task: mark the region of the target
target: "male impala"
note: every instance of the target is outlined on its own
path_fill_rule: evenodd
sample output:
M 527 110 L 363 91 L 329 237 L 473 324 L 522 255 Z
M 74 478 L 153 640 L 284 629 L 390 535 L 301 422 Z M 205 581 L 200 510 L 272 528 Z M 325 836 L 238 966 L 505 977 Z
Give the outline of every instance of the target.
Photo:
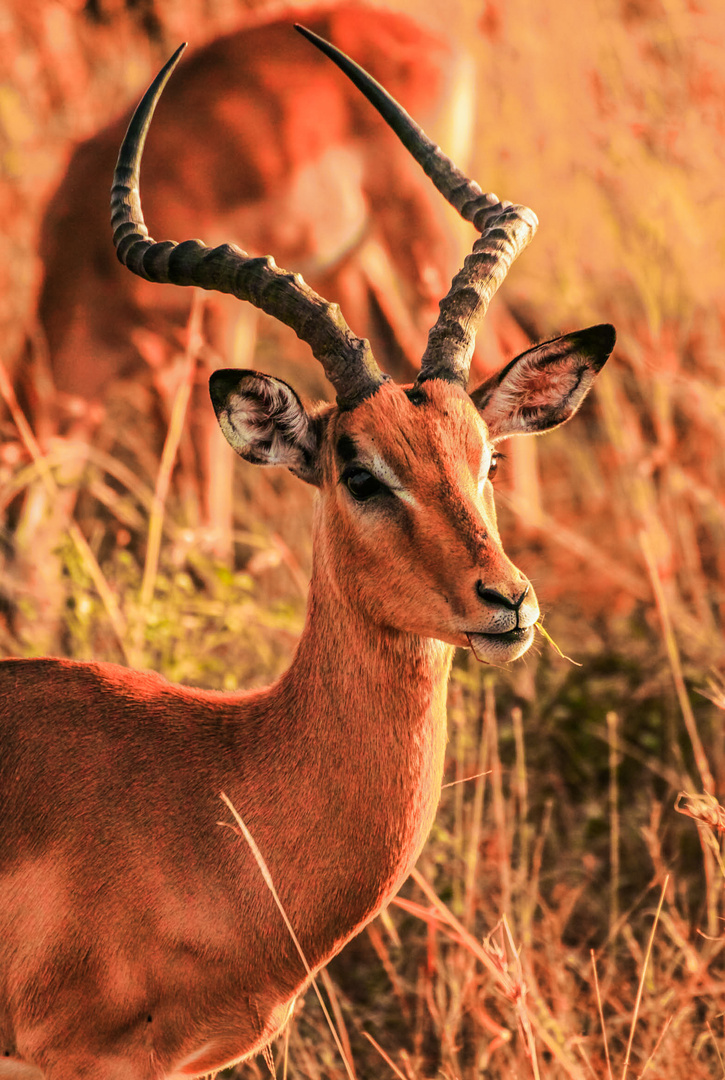
M 521 656 L 531 643 L 539 611 L 532 587 L 504 554 L 497 531 L 491 483 L 498 442 L 509 435 L 543 432 L 572 416 L 614 344 L 613 328 L 599 325 L 528 350 L 469 395 L 465 388 L 475 329 L 511 262 L 533 235 L 537 219 L 527 208 L 500 203 L 466 179 L 381 88 L 332 46 L 302 31 L 336 61 L 377 107 L 445 197 L 482 233 L 444 300 L 414 385 L 398 386 L 381 374 L 366 342 L 353 336 L 337 310 L 269 259 L 252 259 L 228 244 L 210 251 L 197 241 L 156 244 L 145 231 L 138 193 L 140 156 L 153 109 L 179 53 L 167 64 L 140 105 L 120 152 L 112 196 L 115 242 L 122 262 L 145 278 L 227 291 L 277 316 L 309 344 L 337 392 L 337 404 L 307 411 L 289 385 L 259 373 L 227 369 L 212 376 L 211 395 L 223 432 L 233 448 L 250 462 L 284 465 L 319 489 L 307 624 L 288 672 L 262 691 L 220 694 L 171 685 L 160 677 L 111 665 L 47 659 L 2 664 L 0 1030 L 7 1077 L 43 1076 L 50 1080 L 157 1080 L 206 1074 L 260 1050 L 280 1029 L 308 976 L 246 842 L 216 822 L 228 815 L 218 796 L 225 791 L 257 841 L 311 969 L 319 968 L 390 899 L 412 867 L 431 825 L 439 796 L 445 739 L 445 696 L 453 646 L 472 646 L 480 659 L 497 663 Z

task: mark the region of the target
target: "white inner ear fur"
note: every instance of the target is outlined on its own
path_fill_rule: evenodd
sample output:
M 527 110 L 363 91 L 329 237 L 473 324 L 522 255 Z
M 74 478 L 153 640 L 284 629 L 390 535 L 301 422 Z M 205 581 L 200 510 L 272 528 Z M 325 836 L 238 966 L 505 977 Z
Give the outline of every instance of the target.
M 303 452 L 313 452 L 315 445 L 314 433 L 307 414 L 294 394 L 285 384 L 270 379 L 248 376 L 236 392 L 229 394 L 225 408 L 219 412 L 219 424 L 226 438 L 239 453 L 276 465 L 293 466 L 298 463 Z
M 582 372 L 587 370 L 581 365 L 572 365 L 571 359 L 567 357 L 558 362 L 550 362 L 544 367 L 534 362 L 525 360 L 515 367 L 501 385 L 497 393 L 501 395 L 500 406 L 505 411 L 516 412 L 523 408 L 531 409 L 554 406 L 566 402 L 581 381 Z
M 535 408 L 564 403 L 576 389 L 586 368 L 580 365 L 574 366 L 568 356 L 557 363 L 549 363 L 544 367 L 530 361 L 526 361 L 513 371 L 501 390 L 508 389 L 511 408 L 517 403 L 527 408 Z
M 494 387 L 480 412 L 488 427 L 491 439 L 495 442 L 512 435 L 543 433 L 568 419 L 578 408 L 593 382 L 595 373 L 580 357 L 569 355 L 543 363 L 535 357 L 523 356 L 506 374 L 499 385 Z

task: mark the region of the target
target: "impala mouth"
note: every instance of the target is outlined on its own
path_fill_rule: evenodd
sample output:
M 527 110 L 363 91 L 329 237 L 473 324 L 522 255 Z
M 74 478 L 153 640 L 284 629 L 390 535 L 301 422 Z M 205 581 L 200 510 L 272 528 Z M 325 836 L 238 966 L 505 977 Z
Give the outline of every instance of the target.
M 518 627 L 503 633 L 470 633 L 466 635 L 473 653 L 480 662 L 509 662 L 522 656 L 529 649 L 534 637 L 534 625 L 524 628 Z

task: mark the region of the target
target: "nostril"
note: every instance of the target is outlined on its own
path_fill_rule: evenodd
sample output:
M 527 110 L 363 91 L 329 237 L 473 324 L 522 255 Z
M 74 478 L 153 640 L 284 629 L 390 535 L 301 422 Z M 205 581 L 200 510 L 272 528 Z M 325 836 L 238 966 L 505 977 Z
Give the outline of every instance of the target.
M 514 603 L 514 609 L 518 612 L 519 609 L 530 590 L 530 585 L 527 585 L 518 598 Z
M 527 586 L 516 600 L 511 600 L 495 589 L 486 588 L 480 579 L 476 584 L 476 590 L 479 597 L 487 603 L 492 605 L 506 608 L 507 610 L 518 611 L 529 591 L 530 586 Z
M 480 579 L 476 584 L 476 590 L 480 598 L 490 605 L 495 606 L 504 607 L 511 610 L 516 610 L 515 605 L 506 597 L 495 589 L 486 588 Z

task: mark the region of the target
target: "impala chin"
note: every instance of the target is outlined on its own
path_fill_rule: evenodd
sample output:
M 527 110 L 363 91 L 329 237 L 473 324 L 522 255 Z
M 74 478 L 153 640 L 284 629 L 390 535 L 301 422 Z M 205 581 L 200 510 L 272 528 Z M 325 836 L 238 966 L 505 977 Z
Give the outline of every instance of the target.
M 524 628 L 516 628 L 504 633 L 470 633 L 466 635 L 470 646 L 476 657 L 480 662 L 495 663 L 509 662 L 522 657 L 532 644 L 534 636 L 534 625 Z

